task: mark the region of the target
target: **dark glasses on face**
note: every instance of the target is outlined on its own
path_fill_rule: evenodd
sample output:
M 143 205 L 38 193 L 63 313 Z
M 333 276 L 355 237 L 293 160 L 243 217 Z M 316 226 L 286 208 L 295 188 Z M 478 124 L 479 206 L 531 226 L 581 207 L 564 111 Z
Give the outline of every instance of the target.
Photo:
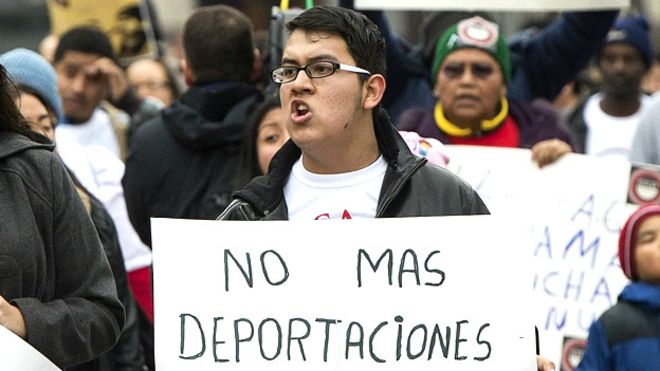
M 481 63 L 468 64 L 460 63 L 450 63 L 445 65 L 442 70 L 445 76 L 451 79 L 459 78 L 464 74 L 467 68 L 471 69 L 471 74 L 475 77 L 479 79 L 485 79 L 489 77 L 495 70 L 493 66 L 489 64 Z

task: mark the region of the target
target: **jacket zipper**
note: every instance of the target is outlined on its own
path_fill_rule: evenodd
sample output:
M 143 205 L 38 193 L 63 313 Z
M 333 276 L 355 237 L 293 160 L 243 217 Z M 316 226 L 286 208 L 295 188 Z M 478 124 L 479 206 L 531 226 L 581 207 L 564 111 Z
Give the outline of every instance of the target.
M 392 191 L 388 193 L 388 195 L 382 203 L 379 208 L 377 213 L 376 218 L 381 218 L 385 211 L 389 206 L 389 205 L 399 193 L 401 189 L 414 173 L 426 163 L 426 159 L 419 159 L 412 169 L 410 170 L 406 176 L 401 179 Z

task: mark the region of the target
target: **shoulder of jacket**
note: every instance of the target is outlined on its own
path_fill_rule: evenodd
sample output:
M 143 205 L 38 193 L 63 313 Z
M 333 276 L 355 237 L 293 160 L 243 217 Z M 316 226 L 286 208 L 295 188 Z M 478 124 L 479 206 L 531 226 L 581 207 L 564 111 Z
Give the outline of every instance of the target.
M 658 315 L 644 309 L 631 303 L 623 301 L 619 302 L 602 314 L 600 319 L 605 331 L 610 346 L 618 343 L 632 340 L 643 337 L 656 337 L 660 336 L 660 330 L 657 325 Z

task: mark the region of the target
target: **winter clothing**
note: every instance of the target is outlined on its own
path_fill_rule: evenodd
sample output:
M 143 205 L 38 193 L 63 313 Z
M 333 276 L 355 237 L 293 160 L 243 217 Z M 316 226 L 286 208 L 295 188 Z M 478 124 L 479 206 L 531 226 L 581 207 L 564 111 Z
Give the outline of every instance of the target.
M 531 103 L 509 100 L 509 114 L 515 122 L 519 130 L 519 148 L 530 148 L 535 144 L 543 140 L 556 138 L 570 144 L 572 143 L 568 134 L 559 123 L 557 114 L 542 101 L 536 101 Z M 421 109 L 412 109 L 403 114 L 400 121 L 399 129 L 419 132 L 419 136 L 435 138 L 446 144 L 450 144 L 449 137 L 439 129 L 436 124 L 433 112 Z M 487 137 L 488 133 L 483 134 Z
M 565 12 L 554 22 L 533 37 L 521 38 L 509 43 L 512 69 L 511 82 L 507 88 L 508 98 L 525 101 L 531 101 L 535 98 L 544 98 L 551 101 L 557 96 L 566 83 L 570 82 L 588 63 L 598 50 L 600 44 L 617 17 L 618 11 L 606 11 L 576 12 Z M 398 128 L 400 115 L 406 110 L 417 107 L 432 110 L 435 104 L 435 98 L 429 72 L 430 61 L 425 61 L 421 48 L 414 48 L 392 33 L 383 11 L 364 11 L 363 13 L 378 25 L 386 41 L 387 89 L 382 102 Z M 340 0 L 341 6 L 352 7 L 353 1 Z
M 0 246 L 0 295 L 21 309 L 26 325 L 28 342 L 61 368 L 94 359 L 112 347 L 119 336 L 124 324 L 124 311 L 119 301 L 109 265 L 90 219 L 73 187 L 71 181 L 60 162 L 51 152 L 52 146 L 37 144 L 18 134 L 3 132 L 0 136 L 0 195 L 0 214 L 3 218 L 0 228 L 1 241 Z
M 633 282 L 624 288 L 618 299 L 618 303 L 608 310 L 590 327 L 586 350 L 583 358 L 576 371 L 657 371 L 660 363 L 660 286 L 642 282 Z
M 221 82 L 202 86 L 194 86 L 170 107 L 163 110 L 159 116 L 148 122 L 136 132 L 131 143 L 132 151 L 127 160 L 123 183 L 130 221 L 146 245 L 151 245 L 149 218 L 154 217 L 213 219 L 229 204 L 232 190 L 232 180 L 238 160 L 239 147 L 247 118 L 261 97 L 253 85 L 240 82 Z
M 412 154 L 405 142 L 392 125 L 385 111 L 381 108 L 375 120 L 374 126 L 380 150 L 388 165 L 377 206 L 376 217 L 400 217 L 478 214 L 487 214 L 488 210 L 474 190 L 462 180 L 444 169 L 428 164 L 426 159 L 418 157 Z M 268 175 L 257 177 L 242 190 L 235 193 L 233 202 L 218 218 L 225 220 L 288 220 L 287 207 L 283 191 L 293 165 L 300 157 L 301 151 L 290 139 L 272 159 Z
M 487 52 L 497 61 L 501 68 L 506 83 L 510 83 L 511 73 L 511 69 L 508 46 L 499 31 L 499 26 L 480 17 L 474 17 L 460 21 L 447 29 L 438 40 L 435 52 L 435 56 L 432 64 L 431 75 L 433 83 L 435 84 L 438 72 L 442 63 L 447 56 L 458 49 L 465 48 L 475 48 Z
M 650 67 L 653 63 L 654 57 L 653 44 L 651 40 L 650 27 L 647 18 L 641 15 L 631 15 L 617 20 L 612 28 L 607 35 L 602 47 L 614 43 L 625 43 L 630 45 L 639 50 L 647 67 Z
M 62 105 L 57 86 L 57 80 L 56 73 L 51 64 L 40 55 L 30 50 L 22 48 L 17 48 L 0 55 L 0 64 L 4 66 L 11 78 L 16 84 L 24 86 L 39 93 L 40 98 L 44 100 L 46 105 L 50 108 L 60 121 L 63 117 Z
M 637 209 L 628 219 L 621 231 L 618 244 L 618 255 L 621 267 L 625 275 L 632 280 L 637 280 L 637 269 L 634 256 L 634 249 L 637 242 L 637 234 L 640 226 L 644 220 L 651 216 L 660 215 L 660 205 L 649 205 Z
M 113 348 L 99 357 L 89 362 L 71 367 L 66 371 L 142 371 L 145 364 L 144 354 L 140 344 L 139 310 L 128 284 L 127 276 L 116 230 L 110 215 L 100 202 L 96 199 L 75 179 L 74 175 L 70 173 L 80 197 L 92 220 L 102 246 L 110 264 L 117 290 L 118 297 L 125 309 L 126 321 L 119 339 Z

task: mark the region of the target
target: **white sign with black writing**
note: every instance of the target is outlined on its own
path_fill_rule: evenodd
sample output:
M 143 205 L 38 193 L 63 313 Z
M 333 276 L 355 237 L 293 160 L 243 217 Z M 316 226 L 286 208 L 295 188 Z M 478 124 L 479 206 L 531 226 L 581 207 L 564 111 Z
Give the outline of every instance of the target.
M 502 220 L 492 216 L 385 219 L 343 221 L 271 222 L 198 221 L 165 219 L 152 219 L 155 314 L 156 367 L 159 371 L 178 370 L 361 370 L 504 370 L 535 371 L 534 331 L 530 317 L 531 276 L 528 234 L 510 219 Z
M 551 11 L 577 10 L 596 9 L 618 9 L 625 8 L 630 6 L 630 0 L 530 0 L 526 1 L 512 0 L 500 0 L 496 1 L 488 0 L 465 0 L 461 1 L 443 0 L 408 0 L 404 1 L 396 0 L 355 0 L 355 8 L 360 9 L 414 10 L 473 10 L 477 9 L 481 10 L 504 11 Z
M 533 255 L 534 277 L 532 283 L 534 291 L 534 320 L 541 332 L 541 352 L 565 370 L 572 370 L 580 360 L 590 324 L 605 310 L 614 304 L 627 281 L 620 268 L 617 256 L 619 229 L 636 206 L 626 203 L 632 165 L 627 161 L 574 154 L 566 155 L 553 165 L 540 169 L 531 159 L 531 153 L 528 149 L 499 148 L 479 146 L 445 146 L 450 158 L 449 169 L 463 178 L 475 188 L 493 214 L 502 216 L 511 215 L 525 215 L 524 224 L 533 231 L 534 238 L 527 251 Z

